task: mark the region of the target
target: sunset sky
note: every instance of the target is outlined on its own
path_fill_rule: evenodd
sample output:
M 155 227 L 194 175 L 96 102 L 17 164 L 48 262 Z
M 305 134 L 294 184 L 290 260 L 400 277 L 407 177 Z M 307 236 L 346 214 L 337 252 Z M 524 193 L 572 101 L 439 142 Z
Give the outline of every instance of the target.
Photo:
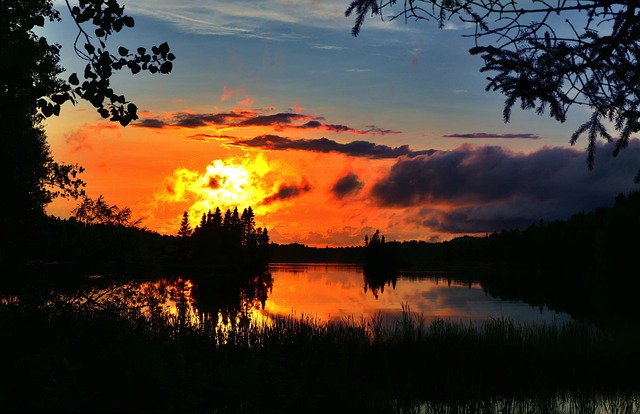
M 266 226 L 274 243 L 298 242 L 314 246 L 358 245 L 378 228 L 390 240 L 416 239 L 439 242 L 463 234 L 483 234 L 508 228 L 523 228 L 534 222 L 568 218 L 572 214 L 612 203 L 617 194 L 640 189 L 632 180 L 640 165 L 640 142 L 636 138 L 616 159 L 611 156 L 612 147 L 599 147 L 594 171 L 586 169 L 586 136 L 574 147 L 568 145 L 571 134 L 589 115 L 587 108 L 575 108 L 565 124 L 515 108 L 509 124 L 502 123 L 503 95 L 485 91 L 487 73 L 480 73 L 482 59 L 469 55 L 472 29 L 454 20 L 444 31 L 431 22 L 411 22 L 368 19 L 357 39 L 351 35 L 353 19 L 343 16 L 349 1 L 294 1 L 139 0 L 122 2 L 137 25 L 110 38 L 111 49 L 148 47 L 167 41 L 176 57 L 171 75 L 123 74 L 113 78 L 114 89 L 138 105 L 140 119 L 125 128 L 102 119 L 89 104 L 65 105 L 60 118 L 48 120 L 46 130 L 55 160 L 82 165 L 89 197 L 103 196 L 108 203 L 130 208 L 146 228 L 166 234 L 177 234 L 183 212 L 188 210 L 194 227 L 207 209 L 253 206 L 258 226 Z M 46 25 L 43 34 L 62 45 L 62 65 L 70 72 L 82 72 L 84 64 L 72 51 L 77 32 L 63 2 L 56 1 L 64 22 Z M 77 202 L 61 200 L 52 203 L 48 212 L 66 218 Z

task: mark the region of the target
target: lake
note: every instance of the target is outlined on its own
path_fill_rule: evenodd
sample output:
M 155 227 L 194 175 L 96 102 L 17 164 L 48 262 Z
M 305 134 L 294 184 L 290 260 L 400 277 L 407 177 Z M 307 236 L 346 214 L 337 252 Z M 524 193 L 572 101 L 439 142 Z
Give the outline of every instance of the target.
M 572 320 L 568 314 L 556 312 L 545 306 L 531 306 L 521 301 L 503 300 L 487 294 L 480 283 L 463 274 L 420 270 L 402 271 L 392 276 L 368 275 L 360 265 L 328 264 L 290 264 L 279 263 L 270 265 L 267 272 L 238 281 L 232 278 L 225 279 L 214 276 L 185 277 L 152 281 L 137 285 L 137 303 L 155 303 L 175 318 L 181 314 L 196 323 L 218 319 L 218 323 L 232 323 L 236 320 L 267 322 L 276 317 L 304 317 L 320 322 L 336 321 L 349 319 L 358 320 L 377 318 L 391 322 L 401 317 L 404 308 L 422 316 L 426 323 L 439 319 L 461 322 L 478 322 L 504 318 L 520 323 L 561 323 Z
M 140 403 L 149 405 L 148 395 L 155 395 L 156 408 L 195 401 L 211 413 L 215 407 L 242 407 L 248 397 L 253 404 L 299 404 L 311 396 L 329 400 L 335 396 L 369 408 L 388 400 L 396 412 L 507 412 L 584 412 L 595 413 L 638 412 L 637 387 L 625 379 L 637 374 L 637 328 L 598 330 L 591 324 L 562 324 L 573 319 L 548 307 L 494 297 L 508 290 L 491 286 L 491 277 L 513 280 L 517 275 L 466 271 L 407 270 L 393 273 L 370 271 L 354 265 L 277 263 L 253 275 L 219 270 L 143 280 L 137 270 L 133 276 L 71 274 L 64 269 L 0 293 L 0 301 L 4 306 L 0 321 L 5 323 L 11 354 L 2 362 L 11 379 L 23 378 L 9 395 L 20 395 L 33 389 L 43 405 L 68 394 L 65 408 L 74 406 L 77 395 L 90 395 L 96 390 L 107 390 L 87 402 L 104 408 L 103 401 L 131 404 L 128 392 L 146 396 Z M 527 326 L 516 326 L 498 321 L 477 335 L 456 325 L 434 324 L 417 336 L 411 325 L 401 325 L 406 308 L 422 316 L 426 324 L 435 319 L 478 323 L 503 318 Z M 359 320 L 400 320 L 399 329 L 380 335 L 377 324 L 358 324 Z M 288 316 L 307 318 L 321 322 L 351 320 L 356 324 L 299 323 Z M 528 293 L 536 292 L 528 279 L 516 286 L 525 286 Z M 140 384 L 148 384 L 151 394 L 137 391 Z M 177 385 L 190 392 L 184 396 L 176 394 Z M 556 293 L 561 284 L 544 286 Z M 527 300 L 542 303 L 534 293 Z M 44 371 L 52 380 L 42 380 Z M 541 326 L 556 321 L 558 326 Z
M 401 314 L 404 306 L 408 306 L 412 312 L 422 314 L 427 322 L 437 318 L 458 321 L 481 321 L 500 318 L 505 318 L 524 323 L 563 322 L 572 319 L 569 315 L 555 312 L 545 307 L 533 307 L 522 302 L 500 300 L 485 293 L 478 282 L 466 281 L 445 272 L 418 270 L 400 272 L 396 277 L 372 279 L 366 277 L 362 267 L 357 265 L 323 264 L 274 264 L 269 267 L 273 278 L 273 285 L 261 313 L 268 315 L 305 315 L 325 321 L 350 317 L 368 319 L 380 314 L 386 317 L 396 317 Z

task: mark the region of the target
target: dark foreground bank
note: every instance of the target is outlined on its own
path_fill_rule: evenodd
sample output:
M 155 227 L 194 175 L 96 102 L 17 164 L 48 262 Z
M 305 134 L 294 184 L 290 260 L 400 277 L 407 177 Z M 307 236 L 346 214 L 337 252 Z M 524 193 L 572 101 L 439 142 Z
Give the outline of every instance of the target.
M 79 311 L 71 306 L 50 303 L 30 306 L 6 299 L 0 307 L 2 386 L 0 406 L 10 410 L 35 411 L 128 412 L 328 412 L 406 412 L 416 409 L 473 412 L 483 406 L 483 412 L 556 412 L 547 409 L 570 402 L 574 408 L 614 404 L 635 413 L 638 408 L 640 360 L 640 329 L 636 325 L 599 330 L 585 324 L 527 326 L 500 319 L 477 327 L 439 321 L 426 325 L 406 308 L 403 318 L 390 327 L 377 320 L 327 323 L 289 318 L 274 319 L 270 325 L 239 321 L 222 326 L 211 321 L 191 320 L 158 313 L 145 318 L 138 309 Z

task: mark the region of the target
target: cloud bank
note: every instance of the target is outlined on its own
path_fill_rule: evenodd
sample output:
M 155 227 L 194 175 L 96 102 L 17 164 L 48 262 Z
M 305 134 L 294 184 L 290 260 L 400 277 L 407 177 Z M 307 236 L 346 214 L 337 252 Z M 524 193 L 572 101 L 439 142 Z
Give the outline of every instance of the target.
M 452 151 L 443 151 L 411 158 L 399 158 L 385 177 L 373 184 L 370 194 L 380 207 L 412 208 L 417 212 L 411 220 L 429 229 L 453 233 L 467 233 L 490 232 L 508 228 L 522 228 L 541 220 L 567 219 L 571 214 L 581 211 L 590 211 L 600 206 L 611 204 L 616 195 L 639 189 L 632 180 L 640 165 L 640 140 L 632 140 L 627 148 L 617 157 L 612 157 L 613 143 L 598 147 L 595 167 L 591 172 L 586 167 L 586 152 L 568 148 L 544 148 L 529 154 L 512 152 L 504 148 L 492 146 L 479 147 L 464 145 Z
M 189 128 L 215 127 L 222 128 L 232 127 L 236 128 L 251 127 L 270 127 L 277 131 L 290 130 L 314 130 L 338 133 L 349 133 L 359 135 L 393 135 L 402 133 L 400 131 L 382 128 L 372 125 L 367 125 L 365 129 L 357 129 L 343 124 L 329 124 L 322 122 L 324 118 L 295 112 L 283 112 L 271 114 L 265 114 L 260 111 L 248 109 L 238 109 L 227 112 L 213 113 L 201 113 L 179 112 L 171 114 L 165 117 L 146 117 L 132 124 L 138 127 L 159 129 L 172 127 Z
M 435 150 L 412 151 L 407 144 L 394 148 L 384 145 L 377 144 L 366 141 L 354 141 L 344 144 L 326 138 L 314 139 L 294 139 L 273 135 L 262 135 L 251 139 L 234 141 L 231 145 L 272 150 L 297 150 L 326 153 L 339 153 L 355 157 L 363 157 L 377 159 L 390 159 L 397 158 L 401 156 L 413 157 L 432 154 L 436 152 Z
M 501 134 L 491 133 L 478 132 L 474 133 L 452 134 L 443 135 L 443 137 L 450 138 L 461 138 L 484 139 L 496 138 L 503 139 L 537 139 L 541 138 L 538 135 L 530 133 L 511 133 Z

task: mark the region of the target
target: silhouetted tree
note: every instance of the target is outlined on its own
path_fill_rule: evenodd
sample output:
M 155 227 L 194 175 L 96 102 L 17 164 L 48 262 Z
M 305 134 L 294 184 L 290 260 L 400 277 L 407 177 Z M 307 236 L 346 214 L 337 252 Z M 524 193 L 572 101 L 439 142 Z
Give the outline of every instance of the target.
M 223 220 L 223 227 L 225 230 L 226 231 L 230 231 L 232 227 L 232 214 L 230 209 L 227 209 L 224 215 Z
M 31 233 L 30 242 L 39 240 L 36 232 L 42 231 L 45 207 L 56 197 L 69 197 L 76 198 L 84 196 L 84 183 L 78 176 L 84 170 L 79 165 L 55 163 L 51 155 L 42 124 L 45 118 L 60 114 L 62 104 L 67 101 L 75 103 L 81 98 L 90 102 L 102 116 L 125 125 L 137 117 L 136 106 L 114 91 L 110 85 L 110 79 L 114 72 L 126 67 L 134 74 L 144 69 L 154 72 L 169 73 L 174 56 L 170 54 L 168 45 L 154 46 L 149 54 L 139 47 L 136 54 L 130 54 L 126 48 L 120 47 L 117 53 L 109 53 L 106 38 L 125 27 L 133 27 L 134 19 L 123 14 L 123 9 L 116 0 L 104 1 L 81 1 L 74 8 L 65 0 L 65 4 L 78 29 L 78 36 L 73 46 L 78 56 L 87 62 L 81 79 L 75 72 L 66 81 L 58 77 L 65 71 L 60 65 L 60 45 L 49 43 L 48 39 L 35 33 L 34 28 L 61 21 L 61 13 L 53 7 L 53 0 L 18 0 L 0 2 L 0 56 L 0 122 L 3 126 L 1 171 L 3 176 L 9 177 L 3 193 L 5 201 L 1 212 L 3 228 L 8 234 Z M 37 246 L 21 246 L 17 240 L 3 239 L 0 248 L 0 259 L 13 258 L 18 251 L 36 250 Z
M 259 235 L 258 237 L 259 243 L 260 245 L 264 246 L 268 246 L 269 244 L 269 238 L 268 229 L 265 227 Z
M 248 207 L 249 208 L 244 209 L 241 217 L 242 235 L 243 245 L 253 245 L 257 244 L 256 236 L 255 221 L 255 217 L 252 208 Z
M 510 120 L 512 107 L 518 103 L 523 110 L 535 110 L 540 115 L 547 111 L 552 118 L 563 123 L 571 106 L 586 106 L 592 111 L 589 119 L 577 128 L 570 140 L 571 145 L 584 133 L 588 138 L 588 168 L 593 168 L 597 139 L 614 140 L 606 128 L 609 122 L 619 134 L 614 155 L 627 145 L 629 138 L 640 130 L 640 68 L 637 61 L 640 51 L 640 7 L 636 1 L 618 0 L 569 1 L 563 0 L 521 2 L 514 0 L 411 0 L 400 2 L 399 10 L 395 9 L 397 0 L 353 0 L 344 14 L 356 16 L 352 34 L 357 37 L 367 15 L 381 15 L 387 9 L 392 20 L 402 17 L 406 20 L 434 20 L 441 29 L 456 16 L 461 22 L 475 26 L 474 33 L 467 35 L 475 39 L 475 46 L 469 50 L 471 54 L 481 56 L 485 64 L 481 71 L 496 72 L 495 76 L 488 78 L 487 90 L 499 91 L 506 96 L 503 116 L 506 123 Z M 640 183 L 640 171 L 635 178 L 635 183 Z
M 214 214 L 213 212 L 212 221 L 212 226 L 219 229 L 222 228 L 223 220 L 222 214 L 220 208 L 216 207 Z
M 255 215 L 252 208 L 247 206 L 239 216 L 237 207 L 232 210 L 228 208 L 223 218 L 220 208 L 217 207 L 213 213 L 209 212 L 203 215 L 199 226 L 195 228 L 191 237 L 194 248 L 194 255 L 197 261 L 205 263 L 236 264 L 243 265 L 266 264 L 270 256 L 268 229 L 255 229 Z
M 190 226 L 188 212 L 184 211 L 178 234 L 179 237 L 188 237 L 192 234 L 192 230 Z
M 109 206 L 104 200 L 103 196 L 99 196 L 97 201 L 85 196 L 80 204 L 71 212 L 76 220 L 85 224 L 104 224 L 138 228 L 141 222 L 141 218 L 132 222 L 131 218 L 131 210 L 127 206 L 121 209 L 114 205 Z
M 38 247 L 24 245 L 21 241 L 30 243 L 38 239 L 35 233 L 42 224 L 45 208 L 56 197 L 77 197 L 84 194 L 84 182 L 77 177 L 84 170 L 76 165 L 65 165 L 54 161 L 47 143 L 42 123 L 44 116 L 37 110 L 37 101 L 41 96 L 58 93 L 64 87 L 58 77 L 63 71 L 59 64 L 59 47 L 48 43 L 33 32 L 34 26 L 43 26 L 46 19 L 54 19 L 57 15 L 50 2 L 22 1 L 3 1 L 0 5 L 0 83 L 0 122 L 2 126 L 0 171 L 6 179 L 3 189 L 2 209 L 0 213 L 3 231 L 11 237 L 3 237 L 0 243 L 0 259 L 14 260 L 24 252 Z M 28 238 L 19 236 L 22 232 L 30 234 Z
M 43 116 L 59 115 L 62 104 L 68 101 L 75 103 L 81 98 L 91 103 L 103 118 L 108 118 L 125 126 L 137 118 L 137 106 L 112 89 L 110 81 L 112 75 L 126 67 L 133 75 L 145 70 L 151 73 L 169 73 L 172 69 L 172 62 L 175 58 L 166 42 L 152 47 L 150 53 L 143 47 L 138 47 L 134 53 L 121 46 L 117 48 L 117 52 L 110 52 L 107 38 L 125 28 L 134 28 L 135 22 L 133 18 L 124 14 L 124 7 L 119 4 L 117 0 L 101 1 L 88 1 L 80 0 L 74 7 L 66 0 L 65 5 L 79 32 L 72 47 L 78 58 L 87 62 L 82 75 L 82 83 L 77 73 L 72 73 L 66 82 L 57 78 L 58 72 L 54 76 L 32 77 L 37 84 L 48 84 L 55 87 L 50 89 L 34 88 L 38 93 L 36 105 Z M 30 42 L 37 42 L 39 47 L 45 49 L 50 56 L 59 61 L 60 45 L 50 45 L 46 38 L 35 35 L 32 30 L 34 26 L 44 26 L 46 20 L 52 22 L 61 21 L 60 12 L 53 8 L 53 0 L 2 1 L 2 42 L 3 62 L 11 72 L 24 72 L 21 76 L 33 76 L 32 72 L 25 71 L 25 59 L 13 59 L 9 57 L 22 57 L 22 50 L 15 48 L 21 45 L 13 40 L 28 38 Z
M 400 267 L 400 263 L 397 256 L 397 248 L 396 243 L 387 243 L 384 235 L 381 235 L 380 231 L 376 230 L 374 234 L 368 239 L 365 235 L 365 267 L 368 272 L 372 274 L 379 271 L 386 274 L 392 269 L 396 269 Z
M 205 213 L 203 213 L 200 223 L 197 229 L 195 230 L 201 230 L 205 228 L 207 224 L 207 214 Z

